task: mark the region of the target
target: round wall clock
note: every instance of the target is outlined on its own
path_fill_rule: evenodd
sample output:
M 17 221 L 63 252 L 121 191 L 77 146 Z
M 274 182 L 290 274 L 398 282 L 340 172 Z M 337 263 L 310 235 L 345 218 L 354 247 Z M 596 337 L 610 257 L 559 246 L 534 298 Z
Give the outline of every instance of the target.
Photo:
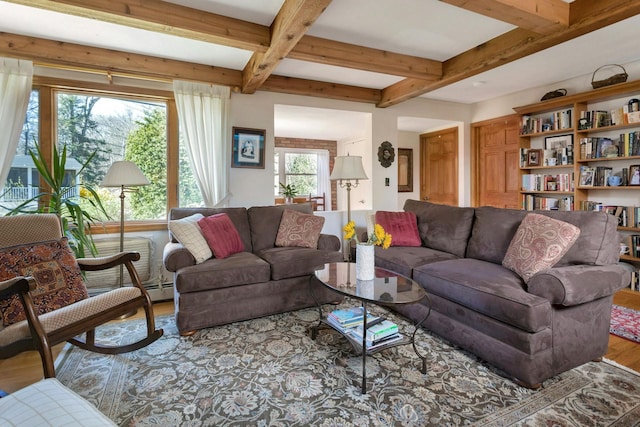
M 394 149 L 391 143 L 385 140 L 378 149 L 378 159 L 381 165 L 386 168 L 390 166 L 394 162 L 395 154 Z

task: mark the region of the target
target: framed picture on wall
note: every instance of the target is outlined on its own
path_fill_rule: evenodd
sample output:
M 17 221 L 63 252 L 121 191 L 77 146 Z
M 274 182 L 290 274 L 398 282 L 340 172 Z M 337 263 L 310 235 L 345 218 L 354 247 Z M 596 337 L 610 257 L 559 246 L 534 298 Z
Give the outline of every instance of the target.
M 232 158 L 231 167 L 238 168 L 254 168 L 265 169 L 265 130 L 233 127 L 232 134 Z
M 408 149 L 398 148 L 398 192 L 413 192 L 413 172 L 412 168 L 413 162 L 413 149 Z

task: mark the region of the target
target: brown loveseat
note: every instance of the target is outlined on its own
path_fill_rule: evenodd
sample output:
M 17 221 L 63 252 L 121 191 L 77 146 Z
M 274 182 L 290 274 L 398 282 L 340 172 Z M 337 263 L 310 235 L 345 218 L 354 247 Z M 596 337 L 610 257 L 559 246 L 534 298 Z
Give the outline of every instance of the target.
M 312 205 L 307 203 L 294 205 L 226 208 L 173 208 L 170 213 L 169 221 L 188 217 L 196 213 L 206 216 L 223 213 L 228 215 L 239 234 L 245 250 L 222 259 L 212 258 L 198 264 L 190 252 L 171 235 L 171 240 L 165 247 L 163 256 L 165 268 L 174 273 L 174 296 L 176 323 L 181 334 L 187 335 L 199 329 L 294 310 L 315 305 L 314 295 L 320 303 L 336 301 L 337 295 L 315 281 L 310 281 L 315 269 L 326 263 L 343 260 L 339 238 L 332 235 L 320 234 L 317 249 L 298 247 L 276 247 L 275 243 L 283 211 L 288 208 L 312 215 Z
M 557 264 L 531 277 L 527 283 L 516 273 L 501 265 L 511 241 L 527 211 L 482 207 L 476 208 L 454 207 L 413 200 L 405 202 L 404 211 L 416 214 L 421 243 L 419 247 L 392 247 L 386 250 L 376 247 L 376 265 L 411 277 L 423 286 L 430 296 L 431 313 L 425 324 L 426 328 L 498 367 L 522 385 L 538 388 L 544 380 L 592 360 L 598 360 L 607 353 L 612 295 L 629 284 L 629 273 L 617 264 L 619 256 L 619 241 L 616 218 L 604 213 L 576 211 L 572 212 L 535 212 L 573 224 L 581 229 L 578 239 Z M 426 305 L 414 304 L 409 306 L 398 306 L 402 313 L 416 321 L 423 318 L 428 310 Z

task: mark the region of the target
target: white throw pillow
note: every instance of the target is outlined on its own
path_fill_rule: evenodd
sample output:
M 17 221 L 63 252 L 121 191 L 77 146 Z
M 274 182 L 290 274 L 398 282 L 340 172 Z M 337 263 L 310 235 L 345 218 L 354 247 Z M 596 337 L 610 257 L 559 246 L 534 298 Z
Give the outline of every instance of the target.
M 181 244 L 183 244 L 195 258 L 197 264 L 202 262 L 212 257 L 212 252 L 197 222 L 204 217 L 201 213 L 197 213 L 187 217 L 169 222 L 169 230 Z

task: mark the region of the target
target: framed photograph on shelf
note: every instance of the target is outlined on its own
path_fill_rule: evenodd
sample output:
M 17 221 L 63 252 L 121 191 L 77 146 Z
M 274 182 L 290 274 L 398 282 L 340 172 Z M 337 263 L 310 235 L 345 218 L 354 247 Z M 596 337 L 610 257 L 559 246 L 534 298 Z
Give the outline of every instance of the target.
M 232 134 L 232 158 L 231 167 L 238 168 L 254 168 L 265 169 L 265 130 L 233 127 Z
M 629 173 L 628 175 L 629 185 L 635 186 L 639 186 L 640 184 L 640 165 L 632 165 L 630 166 L 629 167 Z
M 538 149 L 530 149 L 527 153 L 527 166 L 540 166 L 541 164 L 542 150 Z
M 408 149 L 398 148 L 398 192 L 413 192 L 413 172 L 412 168 L 413 160 L 413 149 Z
M 547 137 L 546 136 L 544 143 L 544 165 L 549 166 L 573 164 L 573 135 L 571 134 Z

